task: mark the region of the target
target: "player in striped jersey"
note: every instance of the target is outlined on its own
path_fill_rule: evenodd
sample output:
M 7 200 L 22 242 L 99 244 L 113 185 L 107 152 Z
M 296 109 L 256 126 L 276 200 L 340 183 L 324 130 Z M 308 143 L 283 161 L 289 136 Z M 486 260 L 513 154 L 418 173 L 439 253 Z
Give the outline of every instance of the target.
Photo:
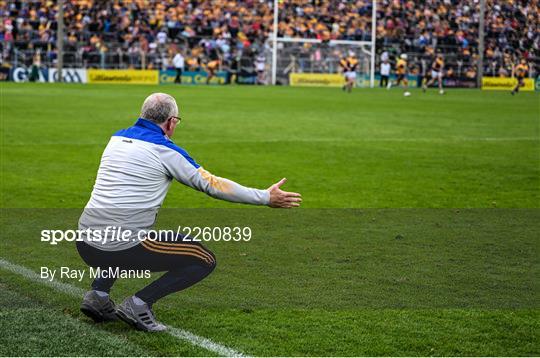
M 206 84 L 208 84 L 210 83 L 211 79 L 215 77 L 215 74 L 220 64 L 220 61 L 217 59 L 216 59 L 209 61 L 206 65 L 207 75 Z
M 408 73 L 407 54 L 403 53 L 398 60 L 396 64 L 396 72 L 397 80 L 395 84 L 397 86 L 402 85 L 405 90 L 404 92 L 404 96 L 409 96 L 412 94 L 408 90 Z M 392 83 L 390 80 L 387 88 L 390 89 L 392 85 Z
M 344 77 L 344 86 L 343 84 L 342 89 L 343 91 L 347 90 L 348 83 L 347 74 L 349 68 L 349 64 L 347 58 L 348 57 L 343 56 L 342 58 L 341 56 L 339 63 L 340 69 Z
M 423 89 L 424 93 L 429 86 L 433 84 L 436 80 L 438 82 L 439 92 L 440 94 L 444 94 L 443 86 L 443 82 L 444 60 L 442 55 L 438 55 L 432 64 L 431 72 L 429 80 L 424 78 Z
M 527 76 L 529 69 L 529 68 L 525 59 L 522 59 L 518 65 L 514 67 L 514 74 L 518 82 L 510 94 L 514 95 L 519 92 L 520 87 L 524 86 L 525 79 Z
M 346 83 L 345 87 L 346 87 L 347 92 L 351 92 L 353 87 L 355 86 L 356 82 L 357 73 L 356 72 L 358 68 L 359 62 L 354 52 L 350 52 L 349 55 L 346 60 L 347 66 L 345 74 Z

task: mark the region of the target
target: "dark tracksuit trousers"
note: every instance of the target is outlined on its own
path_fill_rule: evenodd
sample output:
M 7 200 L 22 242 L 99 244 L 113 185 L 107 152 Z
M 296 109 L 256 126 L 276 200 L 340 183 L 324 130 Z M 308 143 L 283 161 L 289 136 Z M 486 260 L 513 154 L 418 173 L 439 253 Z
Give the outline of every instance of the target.
M 174 82 L 174 83 L 178 83 L 181 84 L 182 80 L 182 73 L 183 69 L 181 68 L 176 68 L 176 76 Z
M 142 241 L 135 246 L 121 251 L 105 251 L 94 247 L 83 241 L 77 241 L 77 248 L 80 255 L 89 266 L 106 270 L 110 268 L 125 270 L 148 270 L 152 272 L 160 272 L 165 271 L 166 273 L 139 291 L 135 295 L 144 301 L 150 306 L 162 297 L 187 288 L 202 280 L 214 270 L 216 263 L 214 254 L 198 242 L 182 240 L 182 237 L 174 238 L 164 237 Z M 97 277 L 92 284 L 92 289 L 101 291 L 109 292 L 117 278 Z
M 383 88 L 387 86 L 388 85 L 389 77 L 388 75 L 381 75 L 380 78 L 380 87 L 384 87 Z

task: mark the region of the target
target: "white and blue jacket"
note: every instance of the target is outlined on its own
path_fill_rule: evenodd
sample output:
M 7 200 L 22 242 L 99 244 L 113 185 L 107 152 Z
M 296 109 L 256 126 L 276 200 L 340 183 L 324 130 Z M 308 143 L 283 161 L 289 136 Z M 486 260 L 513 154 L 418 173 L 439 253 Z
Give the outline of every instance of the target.
M 163 202 L 173 179 L 215 198 L 232 202 L 259 205 L 267 205 L 269 201 L 269 191 L 245 187 L 227 179 L 217 177 L 205 170 L 185 151 L 168 138 L 157 124 L 145 119 L 139 118 L 134 126 L 116 132 L 111 138 L 103 153 L 92 193 L 79 222 L 79 229 L 100 228 L 110 225 L 136 231 L 150 229 L 155 221 L 157 213 Z M 136 245 L 138 241 L 134 240 L 130 242 L 87 242 L 95 247 L 109 251 L 123 250 Z

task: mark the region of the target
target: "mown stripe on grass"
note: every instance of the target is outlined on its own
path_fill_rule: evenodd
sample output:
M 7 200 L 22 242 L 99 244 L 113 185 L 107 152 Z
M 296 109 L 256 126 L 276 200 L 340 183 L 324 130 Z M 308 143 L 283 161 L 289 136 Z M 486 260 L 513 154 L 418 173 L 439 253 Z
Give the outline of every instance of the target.
M 345 142 L 355 144 L 361 143 L 384 142 L 425 143 L 442 143 L 479 142 L 540 142 L 540 137 L 465 137 L 452 136 L 448 137 L 358 137 L 352 138 L 348 137 L 310 138 L 282 138 L 270 139 L 266 138 L 256 139 L 234 139 L 230 140 L 224 139 L 199 139 L 195 140 L 183 139 L 181 144 L 198 144 L 202 145 L 207 144 L 228 144 L 233 143 L 237 144 L 280 143 L 324 143 Z M 9 143 L 3 143 L 1 147 L 17 147 L 40 146 L 63 146 L 67 145 L 88 146 L 105 145 L 107 141 L 40 141 L 39 143 L 33 142 L 10 141 Z
M 32 281 L 47 285 L 56 290 L 78 298 L 85 294 L 85 290 L 65 283 L 43 279 L 35 272 L 23 266 L 12 263 L 0 257 L 0 268 L 2 268 Z M 169 326 L 169 330 L 165 332 L 176 338 L 186 341 L 192 345 L 197 346 L 222 356 L 235 357 L 247 357 L 243 353 L 215 342 L 211 340 L 197 335 L 183 329 L 173 327 Z

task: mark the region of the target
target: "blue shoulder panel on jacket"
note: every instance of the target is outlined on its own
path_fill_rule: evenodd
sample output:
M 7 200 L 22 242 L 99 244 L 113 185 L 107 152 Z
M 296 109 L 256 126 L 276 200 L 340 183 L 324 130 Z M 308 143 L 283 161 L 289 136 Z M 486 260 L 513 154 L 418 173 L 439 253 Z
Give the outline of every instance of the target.
M 161 128 L 156 124 L 143 118 L 139 118 L 134 126 L 117 131 L 113 136 L 119 136 L 143 141 L 159 145 L 162 145 L 175 151 L 181 155 L 196 168 L 201 167 L 184 149 L 178 146 L 166 136 Z

